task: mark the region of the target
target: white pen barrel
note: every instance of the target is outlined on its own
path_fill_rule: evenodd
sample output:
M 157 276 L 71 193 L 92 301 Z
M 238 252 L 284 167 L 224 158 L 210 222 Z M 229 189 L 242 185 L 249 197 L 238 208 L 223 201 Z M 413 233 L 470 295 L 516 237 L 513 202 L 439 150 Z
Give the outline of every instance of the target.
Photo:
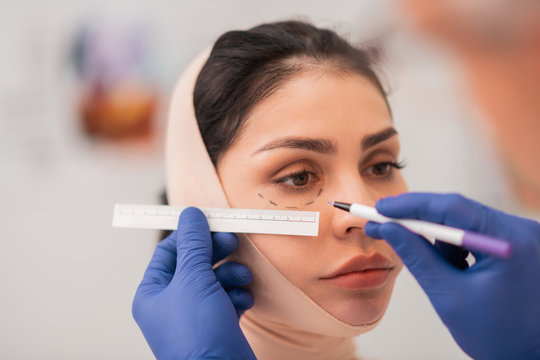
M 355 204 L 351 204 L 349 212 L 354 215 L 376 222 L 381 223 L 392 221 L 392 219 L 382 215 L 377 212 L 375 208 L 364 205 L 353 203 Z
M 462 241 L 465 231 L 460 229 L 451 228 L 443 225 L 430 223 L 418 220 L 398 220 L 392 220 L 407 228 L 411 231 L 420 235 L 437 239 L 441 239 L 448 243 L 450 243 L 458 246 L 462 246 Z
M 462 241 L 465 231 L 463 230 L 419 220 L 389 218 L 378 213 L 375 208 L 359 204 L 352 204 L 350 210 L 352 214 L 365 218 L 378 223 L 393 222 L 397 223 L 405 227 L 415 233 L 427 237 L 444 240 L 449 243 L 460 246 L 462 245 Z

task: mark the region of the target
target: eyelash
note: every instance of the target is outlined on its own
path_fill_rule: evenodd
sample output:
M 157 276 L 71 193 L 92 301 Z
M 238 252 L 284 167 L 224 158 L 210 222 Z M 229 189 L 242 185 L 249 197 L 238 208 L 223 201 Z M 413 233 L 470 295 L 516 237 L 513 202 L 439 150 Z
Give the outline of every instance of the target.
M 273 181 L 275 186 L 284 185 L 295 191 L 300 192 L 307 190 L 312 183 L 312 178 L 317 176 L 317 172 L 305 168 L 301 170 L 291 173 Z M 392 169 L 399 170 L 404 169 L 405 165 L 402 161 L 396 162 L 388 161 L 376 163 L 368 168 L 373 168 L 377 166 L 389 166 L 393 168 L 388 170 L 386 174 L 382 175 L 372 175 L 380 180 L 390 180 L 393 173 Z M 298 186 L 287 184 L 285 184 L 289 181 L 293 181 L 298 176 L 309 176 L 307 184 L 302 186 Z

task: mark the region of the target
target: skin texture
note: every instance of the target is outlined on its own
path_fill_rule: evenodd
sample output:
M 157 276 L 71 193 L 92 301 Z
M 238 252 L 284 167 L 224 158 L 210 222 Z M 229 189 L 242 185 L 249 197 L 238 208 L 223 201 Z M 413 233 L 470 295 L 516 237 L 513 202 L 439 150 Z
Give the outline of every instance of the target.
M 399 170 L 383 164 L 397 162 L 400 150 L 398 136 L 394 135 L 375 145 L 363 150 L 362 141 L 365 137 L 393 127 L 390 114 L 383 97 L 371 83 L 360 75 L 330 71 L 323 66 L 298 73 L 281 86 L 277 91 L 255 106 L 234 143 L 219 159 L 217 169 L 223 187 L 232 207 L 317 211 L 321 213 L 318 237 L 266 235 L 253 234 L 250 238 L 281 273 L 327 311 L 342 321 L 354 325 L 373 323 L 385 313 L 393 288 L 395 279 L 402 267 L 402 262 L 386 242 L 368 237 L 363 230 L 367 221 L 330 206 L 327 201 L 341 201 L 356 202 L 373 206 L 379 198 L 406 192 L 407 188 Z M 353 257 L 380 255 L 391 268 L 384 282 L 368 289 L 346 289 L 321 278 L 329 276 Z M 324 138 L 336 148 L 334 152 L 326 153 L 300 148 L 276 147 L 276 141 L 285 137 L 299 137 L 305 139 Z M 304 170 L 314 173 L 286 177 Z

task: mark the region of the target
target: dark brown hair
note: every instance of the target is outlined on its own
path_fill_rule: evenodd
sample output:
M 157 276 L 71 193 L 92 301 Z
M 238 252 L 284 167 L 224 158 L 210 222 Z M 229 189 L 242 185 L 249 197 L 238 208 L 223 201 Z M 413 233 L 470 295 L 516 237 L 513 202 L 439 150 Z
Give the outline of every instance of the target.
M 270 95 L 291 76 L 314 65 L 325 65 L 336 71 L 357 73 L 370 80 L 386 100 L 386 94 L 373 68 L 378 59 L 378 52 L 372 48 L 366 49 L 357 48 L 331 30 L 318 28 L 308 23 L 297 21 L 287 21 L 264 24 L 245 31 L 230 31 L 224 34 L 217 40 L 207 61 L 197 79 L 194 91 L 194 106 L 200 132 L 212 162 L 216 166 L 220 157 L 234 141 L 251 110 L 256 104 Z

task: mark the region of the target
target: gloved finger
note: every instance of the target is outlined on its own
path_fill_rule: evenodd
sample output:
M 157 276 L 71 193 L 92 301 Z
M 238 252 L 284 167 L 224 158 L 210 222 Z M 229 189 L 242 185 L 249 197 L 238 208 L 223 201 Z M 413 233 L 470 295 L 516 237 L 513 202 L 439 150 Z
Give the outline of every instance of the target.
M 204 292 L 217 283 L 212 267 L 212 242 L 211 235 L 206 217 L 199 209 L 193 207 L 189 207 L 183 210 L 179 218 L 176 241 L 177 255 L 177 264 L 174 278 L 180 281 L 185 281 L 191 283 L 197 287 L 192 289 Z
M 411 232 L 398 224 L 389 222 L 380 225 L 379 233 L 392 247 L 400 257 L 404 263 L 423 288 L 432 288 L 442 286 L 449 286 L 443 280 L 449 278 L 453 271 L 457 271 L 445 259 L 432 244 L 422 237 Z
M 466 198 L 458 194 L 407 193 L 393 198 L 381 199 L 376 205 L 377 210 L 390 217 L 404 217 L 421 219 L 497 237 L 510 241 L 516 249 L 523 246 L 527 246 L 528 240 L 515 235 L 521 233 L 523 227 L 527 228 L 535 225 L 534 221 L 507 214 Z M 491 256 L 473 252 L 477 260 Z
M 466 259 L 469 255 L 469 251 L 463 248 L 439 241 L 435 241 L 434 247 L 445 257 L 447 261 L 454 265 L 457 268 L 461 269 L 465 269 L 469 267 L 469 265 Z M 370 221 L 366 223 L 365 230 L 366 234 L 371 237 L 377 239 L 381 239 L 383 238 L 379 231 L 382 224 Z
M 212 234 L 213 244 L 213 249 L 212 264 L 216 263 L 232 253 L 238 248 L 238 239 L 236 235 L 232 233 L 217 232 Z
M 229 291 L 228 290 L 228 294 L 236 310 L 238 317 L 240 317 L 244 312 L 252 307 L 254 303 L 254 299 L 250 292 L 245 289 L 236 288 Z
M 463 270 L 469 267 L 467 260 L 466 260 L 469 254 L 468 250 L 457 246 L 436 240 L 433 246 L 444 256 L 446 260 L 452 264 L 457 268 Z
M 158 244 L 143 277 L 139 289 L 142 290 L 147 287 L 151 288 L 150 291 L 154 292 L 160 288 L 162 289 L 168 286 L 175 272 L 177 256 L 176 253 L 176 232 L 174 232 Z
M 375 239 L 382 239 L 382 237 L 379 232 L 380 226 L 382 224 L 371 221 L 368 221 L 365 226 L 365 233 L 369 236 Z
M 492 227 L 486 227 L 486 224 L 495 224 L 504 214 L 458 194 L 405 193 L 397 196 L 380 199 L 375 206 L 378 212 L 388 217 L 419 219 L 483 233 L 490 235 L 496 235 L 497 230 Z
M 250 270 L 245 265 L 233 262 L 227 262 L 214 269 L 214 271 L 217 279 L 225 290 L 228 290 L 232 288 L 241 287 L 247 286 L 252 280 L 252 275 Z

